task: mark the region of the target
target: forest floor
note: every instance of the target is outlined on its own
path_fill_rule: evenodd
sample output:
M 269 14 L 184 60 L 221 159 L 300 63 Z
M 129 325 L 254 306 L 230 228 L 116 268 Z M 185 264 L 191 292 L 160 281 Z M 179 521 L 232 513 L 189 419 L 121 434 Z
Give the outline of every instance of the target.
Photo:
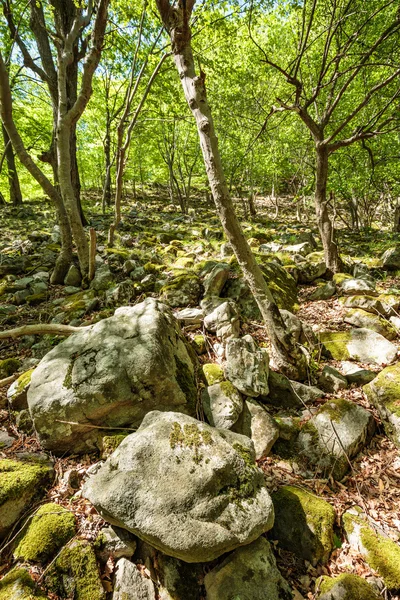
M 400 538 L 400 452 L 384 434 L 378 414 L 365 398 L 361 388 L 354 385 L 340 392 L 341 397 L 350 399 L 372 413 L 377 425 L 377 433 L 370 444 L 351 464 L 351 469 L 342 481 L 334 481 L 331 477 L 306 479 L 295 473 L 289 464 L 273 454 L 260 461 L 269 490 L 273 491 L 283 484 L 295 484 L 314 492 L 334 506 L 338 518 L 351 506 L 358 505 L 398 542 Z M 217 219 L 205 220 L 204 213 L 210 214 L 212 207 L 205 207 L 199 199 L 187 218 L 172 207 L 166 208 L 166 200 L 149 194 L 142 202 L 131 199 L 125 208 L 126 218 L 120 234 L 131 238 L 131 248 L 139 247 L 145 261 L 147 251 L 149 262 L 154 259 L 155 247 L 141 245 L 138 232 L 166 231 L 168 222 L 181 223 L 184 234 L 185 249 L 189 252 L 201 243 L 205 227 L 220 228 Z M 275 545 L 275 553 L 279 567 L 283 575 L 297 592 L 297 599 L 305 598 L 312 600 L 317 597 L 316 581 L 320 575 L 336 575 L 350 572 L 370 579 L 377 576 L 358 553 L 354 552 L 344 538 L 336 537 L 336 547 L 327 564 L 315 567 Z M 82 477 L 98 456 L 88 456 L 55 458 L 55 481 L 44 500 L 57 502 L 75 513 L 78 525 L 78 537 L 93 541 L 104 522 L 91 505 L 68 487 L 64 476 L 72 467 Z M 41 201 L 27 204 L 33 211 L 26 217 L 18 217 L 18 210 L 2 207 L 0 252 L 31 254 L 29 240 L 34 232 L 50 234 L 53 226 L 51 209 Z M 297 223 L 291 203 L 283 201 L 280 215 L 274 219 L 274 206 L 266 200 L 259 204 L 257 216 L 251 221 L 241 220 L 247 235 L 252 238 L 256 232 L 264 232 L 266 239 L 273 239 L 274 235 L 295 235 L 302 228 L 309 228 L 315 232 L 314 221 Z M 335 297 L 325 301 L 308 301 L 309 296 L 316 289 L 316 285 L 299 285 L 299 317 L 317 330 L 338 330 L 348 328 L 343 322 L 343 308 Z M 341 252 L 354 260 L 372 264 L 397 237 L 381 230 L 353 233 L 343 230 L 339 234 Z M 47 300 L 35 306 L 21 305 L 12 319 L 0 318 L 0 330 L 30 323 L 49 322 L 54 315 L 53 301 L 63 295 L 63 286 L 49 286 Z M 16 427 L 13 414 L 6 409 L 0 411 L 0 426 L 7 429 L 16 439 L 11 447 L 0 452 L 0 457 L 12 457 L 21 452 L 42 450 L 36 438 L 22 433 Z M 111 210 L 105 217 L 100 214 L 101 207 L 93 201 L 85 207 L 90 223 L 96 228 L 100 252 L 105 250 L 108 225 L 111 221 Z M 16 357 L 22 362 L 32 356 L 32 350 L 21 345 L 20 340 L 0 341 L 0 359 Z M 254 333 L 258 340 L 265 341 L 265 332 L 260 323 L 243 323 L 243 331 Z M 387 278 L 383 275 L 377 286 L 380 291 L 400 287 L 400 279 L 396 277 Z M 98 312 L 84 317 L 81 324 L 86 324 L 112 313 L 107 308 L 100 306 Z M 106 588 L 110 589 L 114 564 L 109 561 L 104 567 L 102 578 Z M 313 374 L 315 381 L 324 365 L 338 366 L 335 362 L 320 357 Z M 210 239 L 206 244 L 210 256 L 217 256 L 220 240 Z M 5 548 L 0 563 L 0 576 L 9 566 L 9 556 Z M 31 567 L 32 576 L 40 582 L 44 571 L 38 567 Z M 382 597 L 400 600 L 400 596 L 382 590 Z M 35 259 L 32 270 L 40 270 L 40 256 Z M 7 388 L 0 388 L 0 405 L 6 394 Z M 400 344 L 400 336 L 393 343 Z M 207 359 L 213 358 L 209 352 Z

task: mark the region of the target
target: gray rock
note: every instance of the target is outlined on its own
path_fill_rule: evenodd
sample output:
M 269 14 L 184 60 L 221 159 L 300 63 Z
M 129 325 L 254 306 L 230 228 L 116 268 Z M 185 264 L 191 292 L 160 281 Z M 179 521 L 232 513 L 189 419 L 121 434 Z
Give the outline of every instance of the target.
M 199 278 L 195 273 L 186 272 L 174 277 L 165 284 L 161 290 L 161 298 L 165 303 L 174 308 L 192 306 L 197 306 L 201 292 L 201 286 Z
M 221 263 L 214 266 L 212 270 L 207 274 L 203 282 L 204 292 L 204 296 L 219 296 L 229 276 L 230 270 L 229 264 Z
M 229 243 L 223 243 L 222 245 L 221 243 L 220 254 L 221 258 L 228 258 L 232 256 L 234 254 L 232 245 Z
M 309 325 L 302 321 L 295 315 L 289 311 L 284 309 L 280 309 L 280 312 L 285 325 L 289 332 L 294 338 L 295 342 L 308 346 L 308 348 L 312 348 L 317 344 L 317 339 L 312 329 Z
M 268 413 L 265 408 L 253 399 L 245 399 L 243 410 L 237 422 L 233 427 L 233 431 L 248 436 L 253 442 L 257 460 L 268 456 L 275 442 L 279 436 L 279 429 L 276 423 Z
M 80 270 L 75 265 L 71 265 L 65 277 L 64 281 L 64 285 L 71 285 L 74 287 L 80 287 L 80 286 L 82 282 L 82 278 Z
M 3 429 L 0 429 L 0 451 L 4 449 L 4 448 L 8 448 L 12 446 L 16 439 L 16 438 L 10 435 L 9 435 L 7 431 Z
M 156 600 L 156 593 L 154 585 L 151 579 L 145 576 L 143 570 L 139 570 L 137 566 L 125 558 L 121 558 L 116 564 L 116 568 L 114 578 L 114 588 L 112 600 Z
M 342 573 L 339 577 L 333 578 L 326 576 L 322 577 L 317 583 L 320 593 L 317 600 L 379 600 L 381 597 L 368 582 L 367 580 L 359 576 L 348 573 Z
M 24 303 L 27 297 L 31 295 L 31 293 L 29 289 L 22 289 L 24 290 L 19 290 L 15 292 L 13 299 L 13 301 L 16 305 L 20 305 Z
M 342 371 L 350 385 L 351 384 L 364 385 L 370 382 L 377 376 L 376 372 L 358 367 L 357 365 L 351 362 L 343 361 L 342 364 Z
M 264 243 L 259 246 L 259 252 L 268 254 L 273 253 L 275 253 L 281 251 L 283 247 L 282 244 L 274 242 L 270 242 L 268 243 Z
M 81 288 L 72 286 L 66 286 L 64 289 L 64 293 L 69 296 L 80 292 L 81 290 Z
M 313 246 L 308 241 L 297 244 L 288 246 L 286 246 L 281 250 L 284 252 L 297 255 L 304 257 L 311 253 L 313 250 Z
M 233 338 L 237 338 L 239 335 L 240 327 L 239 314 L 236 305 L 233 301 L 226 301 L 218 305 L 217 305 L 215 309 L 204 318 L 204 327 L 208 330 L 216 333 L 217 338 L 224 343 Z
M 329 393 L 333 394 L 339 391 L 348 387 L 348 383 L 346 377 L 341 374 L 341 373 L 332 367 L 328 366 L 325 366 L 322 371 L 319 377 L 318 382 L 319 386 L 325 391 Z
M 369 329 L 375 331 L 389 340 L 394 340 L 397 336 L 397 331 L 390 322 L 376 315 L 358 308 L 351 308 L 344 316 L 344 322 L 354 326 Z
M 395 360 L 398 351 L 395 345 L 379 334 L 369 329 L 360 328 L 346 331 L 332 332 L 320 332 L 320 338 L 323 345 L 330 356 L 336 360 L 351 360 L 382 365 L 390 364 Z
M 349 468 L 347 457 L 351 460 L 366 445 L 372 435 L 375 428 L 375 422 L 371 414 L 363 408 L 351 402 L 341 399 L 327 401 L 318 411 L 302 428 L 297 441 L 299 454 L 320 470 L 332 474 L 335 479 L 341 480 Z
M 17 307 L 11 304 L 4 304 L 0 305 L 0 316 L 7 316 L 14 315 L 17 311 Z
M 367 312 L 376 315 L 387 316 L 387 308 L 382 303 L 379 297 L 366 296 L 359 294 L 361 295 L 350 296 L 346 298 L 344 302 L 344 306 L 348 308 L 359 308 Z
M 13 286 L 14 290 L 24 290 L 28 288 L 34 281 L 33 277 L 25 277 L 14 281 Z
M 41 294 L 47 291 L 48 290 L 48 286 L 47 282 L 39 280 L 35 280 L 30 284 L 29 288 L 31 292 L 32 295 Z
M 332 297 L 336 292 L 336 285 L 334 281 L 330 281 L 327 283 L 319 287 L 309 296 L 309 300 L 316 301 L 326 300 Z
M 18 379 L 11 384 L 7 391 L 7 398 L 10 405 L 13 410 L 20 410 L 28 408 L 27 399 L 27 392 L 29 388 L 33 369 L 31 368 L 18 377 Z
M 204 412 L 210 424 L 215 427 L 229 429 L 236 423 L 243 409 L 243 400 L 236 388 L 228 381 L 216 383 L 204 389 L 202 396 Z
M 102 430 L 92 428 L 91 425 L 111 427 L 137 426 L 146 413 L 154 409 L 182 411 L 194 415 L 197 396 L 193 362 L 188 353 L 187 346 L 181 335 L 179 326 L 168 307 L 151 298 L 132 307 L 119 307 L 113 316 L 75 334 L 59 344 L 46 355 L 34 372 L 28 394 L 28 403 L 37 433 L 44 447 L 53 450 L 56 454 L 67 452 L 84 452 L 97 447 Z
M 175 313 L 176 319 L 185 326 L 200 326 L 204 318 L 204 314 L 202 309 L 194 308 L 187 308 L 179 311 Z
M 131 558 L 135 552 L 136 548 L 136 541 L 130 533 L 123 529 L 116 527 L 106 527 L 101 530 L 96 542 L 97 554 L 102 561 L 106 562 L 111 555 L 114 559 L 127 558 Z
M 34 280 L 38 280 L 48 283 L 50 277 L 50 273 L 47 271 L 41 271 L 34 273 L 32 276 Z
M 310 283 L 317 279 L 325 274 L 327 269 L 326 264 L 323 260 L 316 262 L 307 262 L 299 265 L 299 270 L 298 279 L 299 283 Z
M 254 447 L 250 439 L 227 430 L 219 430 L 180 413 L 162 413 L 156 411 L 147 414 L 137 432 L 128 436 L 94 476 L 88 480 L 83 489 L 83 495 L 91 501 L 102 516 L 115 525 L 122 526 L 164 553 L 188 562 L 210 561 L 238 546 L 249 543 L 271 528 L 273 521 L 272 501 L 265 487 L 263 474 L 255 465 Z
M 340 284 L 340 288 L 341 292 L 345 295 L 358 295 L 356 294 L 377 296 L 378 295 L 375 291 L 376 284 L 364 279 L 344 279 Z
M 125 261 L 123 265 L 123 270 L 126 275 L 130 275 L 139 265 L 138 265 L 137 261 L 129 259 L 130 260 Z
M 288 583 L 284 580 L 277 567 L 275 559 L 269 543 L 265 538 L 261 537 L 251 544 L 238 549 L 227 557 L 223 562 L 207 574 L 204 580 L 207 600 L 291 600 L 293 596 Z
M 143 279 L 146 274 L 146 273 L 143 267 L 141 266 L 139 266 L 135 268 L 130 272 L 130 278 L 134 281 L 139 281 Z
M 112 285 L 114 281 L 114 277 L 110 270 L 108 265 L 104 264 L 96 269 L 94 277 L 90 284 L 90 288 L 96 291 L 96 292 L 105 291 Z
M 369 383 L 362 388 L 368 399 L 377 409 L 382 420 L 386 433 L 395 444 L 400 448 L 400 409 L 399 405 L 400 369 L 400 363 L 396 363 L 395 365 L 385 368 Z
M 136 292 L 134 284 L 129 278 L 106 291 L 106 304 L 110 306 L 120 305 L 127 305 L 135 298 Z
M 259 348 L 254 340 L 249 334 L 241 338 L 233 339 L 229 340 L 226 347 L 226 356 L 225 375 L 239 391 L 248 396 L 253 397 L 264 396 L 268 394 L 269 357 L 266 349 Z
M 383 268 L 390 271 L 400 269 L 400 247 L 396 247 L 388 249 L 381 257 Z
M 301 408 L 305 404 L 313 402 L 325 396 L 325 392 L 314 386 L 309 386 L 296 381 L 292 381 L 282 374 L 270 371 L 268 380 L 269 388 L 269 395 L 263 398 L 263 402 L 282 408 Z

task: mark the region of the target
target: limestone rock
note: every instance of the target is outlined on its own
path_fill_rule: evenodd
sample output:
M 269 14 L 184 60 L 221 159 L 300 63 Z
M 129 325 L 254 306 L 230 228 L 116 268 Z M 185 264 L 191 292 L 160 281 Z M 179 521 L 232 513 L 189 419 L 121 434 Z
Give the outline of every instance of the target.
M 195 273 L 189 271 L 176 276 L 167 282 L 161 289 L 161 300 L 171 307 L 178 307 L 197 306 L 201 291 L 201 286 L 199 278 Z
M 113 316 L 75 334 L 59 344 L 45 356 L 33 373 L 28 394 L 28 403 L 37 433 L 44 447 L 52 450 L 58 454 L 66 452 L 85 452 L 98 446 L 102 430 L 92 428 L 91 425 L 111 427 L 135 426 L 139 424 L 146 413 L 154 409 L 175 410 L 194 414 L 197 395 L 193 364 L 177 323 L 168 307 L 150 298 L 132 307 L 119 307 Z
M 343 361 L 342 364 L 342 370 L 349 384 L 365 385 L 373 380 L 377 376 L 376 372 L 358 367 L 357 365 L 351 362 Z
M 253 397 L 264 396 L 268 394 L 269 357 L 267 352 L 264 348 L 259 348 L 254 340 L 249 334 L 241 338 L 229 340 L 226 347 L 226 361 L 225 372 L 226 376 L 240 392 L 248 396 Z
M 275 442 L 279 436 L 279 429 L 276 423 L 263 406 L 259 404 L 256 400 L 249 398 L 244 401 L 243 411 L 232 429 L 236 432 L 248 436 L 253 442 L 257 460 L 264 457 L 268 456 Z
M 358 308 L 373 314 L 378 315 L 386 316 L 387 312 L 387 308 L 384 306 L 379 297 L 366 296 L 362 295 L 357 295 L 353 296 L 345 297 L 344 306 L 348 308 Z
M 154 585 L 151 579 L 144 574 L 142 570 L 139 570 L 137 566 L 125 558 L 121 558 L 116 564 L 112 600 L 156 600 L 156 594 Z
M 338 371 L 332 367 L 328 366 L 325 366 L 320 374 L 318 382 L 320 387 L 325 391 L 332 394 L 337 392 L 348 387 L 348 383 L 346 378 Z
M 209 296 L 220 296 L 223 288 L 229 276 L 230 268 L 228 264 L 224 263 L 220 263 L 215 265 L 212 269 L 206 276 L 203 282 L 204 291 L 204 295 Z
M 206 379 L 208 385 L 211 386 L 224 380 L 224 372 L 222 368 L 218 364 L 214 363 L 207 363 L 202 366 L 204 375 Z
M 397 347 L 379 334 L 369 329 L 361 328 L 346 331 L 332 332 L 322 332 L 319 336 L 324 347 L 335 360 L 351 360 L 382 365 L 390 364 L 394 361 L 397 355 Z
M 304 262 L 299 265 L 299 283 L 310 283 L 314 281 L 325 274 L 327 269 L 325 261 L 321 260 L 317 262 Z
M 393 271 L 400 269 L 400 247 L 393 247 L 385 251 L 381 258 L 382 262 L 383 268 L 390 271 L 395 270 Z
M 212 384 L 204 390 L 202 396 L 204 412 L 209 422 L 213 427 L 229 429 L 236 423 L 243 409 L 243 401 L 241 396 L 234 386 L 228 381 Z
M 376 407 L 382 420 L 386 433 L 399 448 L 400 445 L 400 363 L 396 363 L 395 365 L 385 368 L 369 383 L 362 388 L 368 400 Z
M 210 561 L 240 545 L 249 543 L 271 528 L 273 521 L 272 503 L 265 486 L 262 472 L 255 465 L 254 446 L 248 438 L 225 430 L 216 429 L 180 413 L 162 413 L 155 411 L 146 416 L 136 433 L 129 435 L 98 471 L 84 486 L 83 495 L 91 501 L 103 517 L 113 524 L 123 527 L 166 554 L 188 562 Z
M 359 507 L 353 507 L 345 512 L 342 519 L 347 538 L 351 546 L 362 555 L 371 568 L 378 572 L 389 590 L 398 590 L 400 587 L 400 546 L 394 541 L 384 535 L 377 527 L 373 527 L 369 522 L 367 517 Z
M 175 314 L 176 319 L 186 327 L 190 326 L 199 327 L 203 320 L 204 314 L 202 309 L 194 308 L 186 308 L 179 311 Z
M 284 486 L 272 495 L 275 513 L 274 527 L 271 531 L 271 538 L 278 541 L 280 547 L 294 552 L 297 556 L 310 562 L 315 566 L 319 562 L 326 563 L 334 546 L 334 534 L 335 512 L 332 506 L 326 501 L 303 489 L 292 486 Z
M 7 431 L 3 429 L 0 429 L 0 451 L 1 451 L 6 448 L 8 448 L 12 446 L 16 439 L 16 438 L 10 435 L 9 435 Z
M 135 552 L 137 544 L 134 536 L 125 530 L 117 527 L 105 527 L 100 532 L 95 543 L 96 553 L 103 562 L 106 562 L 111 555 L 114 559 L 127 558 L 131 558 Z
M 375 428 L 375 422 L 370 412 L 355 404 L 343 399 L 328 400 L 318 411 L 301 429 L 297 442 L 299 454 L 306 459 L 319 470 L 332 474 L 335 479 L 341 480 L 349 468 L 347 457 L 351 459 L 364 447 L 369 440 Z
M 19 410 L 26 409 L 28 405 L 27 402 L 27 392 L 29 388 L 30 384 L 31 377 L 34 369 L 30 369 L 24 373 L 15 381 L 10 386 L 7 391 L 7 398 L 10 405 L 13 410 Z
M 204 320 L 204 325 L 207 330 L 215 332 L 218 339 L 224 343 L 231 339 L 239 336 L 240 327 L 239 314 L 235 303 L 231 301 L 226 301 L 216 306 L 216 307 L 212 312 L 207 314 Z
M 129 279 L 128 279 L 119 283 L 115 286 L 110 288 L 106 291 L 106 304 L 109 306 L 119 306 L 128 304 L 135 298 L 136 292 L 134 283 Z
M 390 322 L 376 315 L 358 308 L 352 308 L 344 315 L 344 322 L 345 322 L 354 326 L 373 330 L 384 337 L 389 340 L 394 340 L 397 336 L 397 331 Z
M 23 568 L 13 568 L 0 582 L 0 600 L 47 600 L 48 598 L 36 585 L 27 570 Z
M 231 554 L 219 565 L 207 574 L 204 581 L 207 600 L 232 600 L 233 598 L 243 600 L 291 600 L 293 596 L 290 588 L 278 570 L 269 542 L 261 537 L 251 544 L 240 548 Z
M 307 241 L 305 242 L 283 247 L 283 252 L 287 252 L 287 253 L 300 255 L 304 257 L 311 253 L 313 249 L 313 248 L 312 244 Z
M 97 268 L 95 272 L 95 275 L 93 279 L 90 284 L 91 289 L 95 290 L 97 292 L 106 291 L 114 282 L 114 277 L 110 270 L 109 265 L 105 264 Z
M 300 408 L 307 404 L 325 396 L 325 392 L 314 386 L 310 386 L 294 381 L 289 380 L 285 375 L 270 371 L 268 380 L 269 388 L 269 395 L 263 398 L 263 402 L 281 408 L 292 408 L 296 407 Z
M 344 279 L 340 285 L 340 289 L 343 294 L 349 296 L 358 294 L 365 295 L 375 296 L 379 295 L 375 291 L 375 284 L 365 279 Z
M 310 295 L 308 299 L 313 301 L 317 301 L 326 300 L 332 297 L 336 292 L 336 284 L 332 281 L 330 281 L 325 284 L 319 287 Z
M 342 573 L 339 577 L 333 578 L 326 576 L 322 577 L 318 584 L 319 591 L 318 600 L 379 600 L 381 597 L 366 580 L 359 576 L 348 573 Z
M 79 287 L 81 283 L 82 279 L 80 271 L 75 265 L 71 265 L 66 276 L 64 280 L 64 285 L 69 286 Z

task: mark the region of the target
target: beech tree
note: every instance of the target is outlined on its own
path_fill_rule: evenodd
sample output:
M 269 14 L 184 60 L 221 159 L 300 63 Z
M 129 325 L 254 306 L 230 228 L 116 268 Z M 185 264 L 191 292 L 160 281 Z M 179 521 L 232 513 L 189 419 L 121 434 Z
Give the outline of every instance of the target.
M 301 379 L 306 377 L 306 357 L 295 343 L 285 326 L 282 317 L 246 239 L 234 209 L 224 173 L 210 107 L 207 100 L 205 81 L 207 75 L 201 70 L 199 75 L 196 74 L 195 63 L 191 43 L 191 29 L 190 22 L 195 0 L 180 0 L 177 5 L 171 4 L 169 0 L 156 0 L 161 19 L 170 37 L 174 61 L 182 84 L 185 97 L 196 122 L 205 166 L 215 205 L 225 233 L 232 246 L 241 269 L 263 317 L 271 343 L 275 361 L 280 370 L 291 377 Z
M 274 54 L 273 44 L 265 43 L 271 23 L 253 27 L 254 1 L 250 13 L 250 34 L 261 53 L 263 62 L 282 76 L 289 87 L 276 100 L 260 131 L 264 131 L 271 116 L 281 111 L 290 111 L 298 115 L 309 131 L 314 142 L 316 156 L 315 177 L 315 210 L 327 266 L 331 272 L 339 272 L 342 266 L 329 211 L 330 198 L 327 192 L 329 157 L 338 150 L 392 131 L 399 126 L 398 101 L 400 97 L 398 36 L 400 31 L 400 13 L 397 1 L 359 0 L 305 0 L 301 9 L 297 8 L 297 18 L 295 22 L 286 19 L 286 23 L 281 22 L 282 30 L 285 26 L 294 30 L 292 48 L 285 49 L 288 59 L 285 63 Z
M 21 162 L 27 168 L 56 206 L 62 237 L 63 250 L 53 276 L 53 281 L 61 281 L 65 275 L 71 262 L 72 250 L 72 238 L 76 245 L 83 282 L 87 281 L 89 273 L 89 244 L 82 222 L 76 192 L 75 161 L 74 146 L 71 142 L 75 135 L 76 125 L 89 101 L 92 91 L 92 79 L 100 59 L 107 20 L 109 0 L 88 1 L 87 9 L 78 6 L 71 0 L 52 0 L 50 15 L 46 15 L 41 2 L 30 2 L 33 18 L 30 23 L 33 31 L 36 27 L 45 33 L 45 37 L 37 35 L 36 40 L 42 65 L 33 60 L 26 45 L 20 38 L 19 32 L 15 30 L 15 37 L 20 39 L 19 45 L 26 65 L 35 73 L 40 70 L 42 79 L 46 81 L 52 99 L 54 128 L 51 152 L 55 154 L 56 166 L 54 170 L 54 183 L 52 184 L 41 169 L 28 154 L 13 119 L 11 93 L 6 65 L 0 54 L 0 103 L 2 121 Z M 51 38 L 55 48 L 51 48 L 45 16 L 52 17 L 52 24 L 57 34 Z M 74 91 L 78 73 L 78 63 L 84 59 L 79 93 L 75 95 Z M 85 32 L 92 23 L 92 31 L 84 38 Z M 57 68 L 54 61 L 52 49 L 55 53 Z M 53 158 L 49 162 L 54 163 Z

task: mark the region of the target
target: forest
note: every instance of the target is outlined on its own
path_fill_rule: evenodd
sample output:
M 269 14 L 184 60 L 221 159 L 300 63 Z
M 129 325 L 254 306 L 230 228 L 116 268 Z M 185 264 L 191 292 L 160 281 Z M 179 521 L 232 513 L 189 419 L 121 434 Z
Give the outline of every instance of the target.
M 0 600 L 400 600 L 400 6 L 398 0 L 81 0 L 0 0 Z

